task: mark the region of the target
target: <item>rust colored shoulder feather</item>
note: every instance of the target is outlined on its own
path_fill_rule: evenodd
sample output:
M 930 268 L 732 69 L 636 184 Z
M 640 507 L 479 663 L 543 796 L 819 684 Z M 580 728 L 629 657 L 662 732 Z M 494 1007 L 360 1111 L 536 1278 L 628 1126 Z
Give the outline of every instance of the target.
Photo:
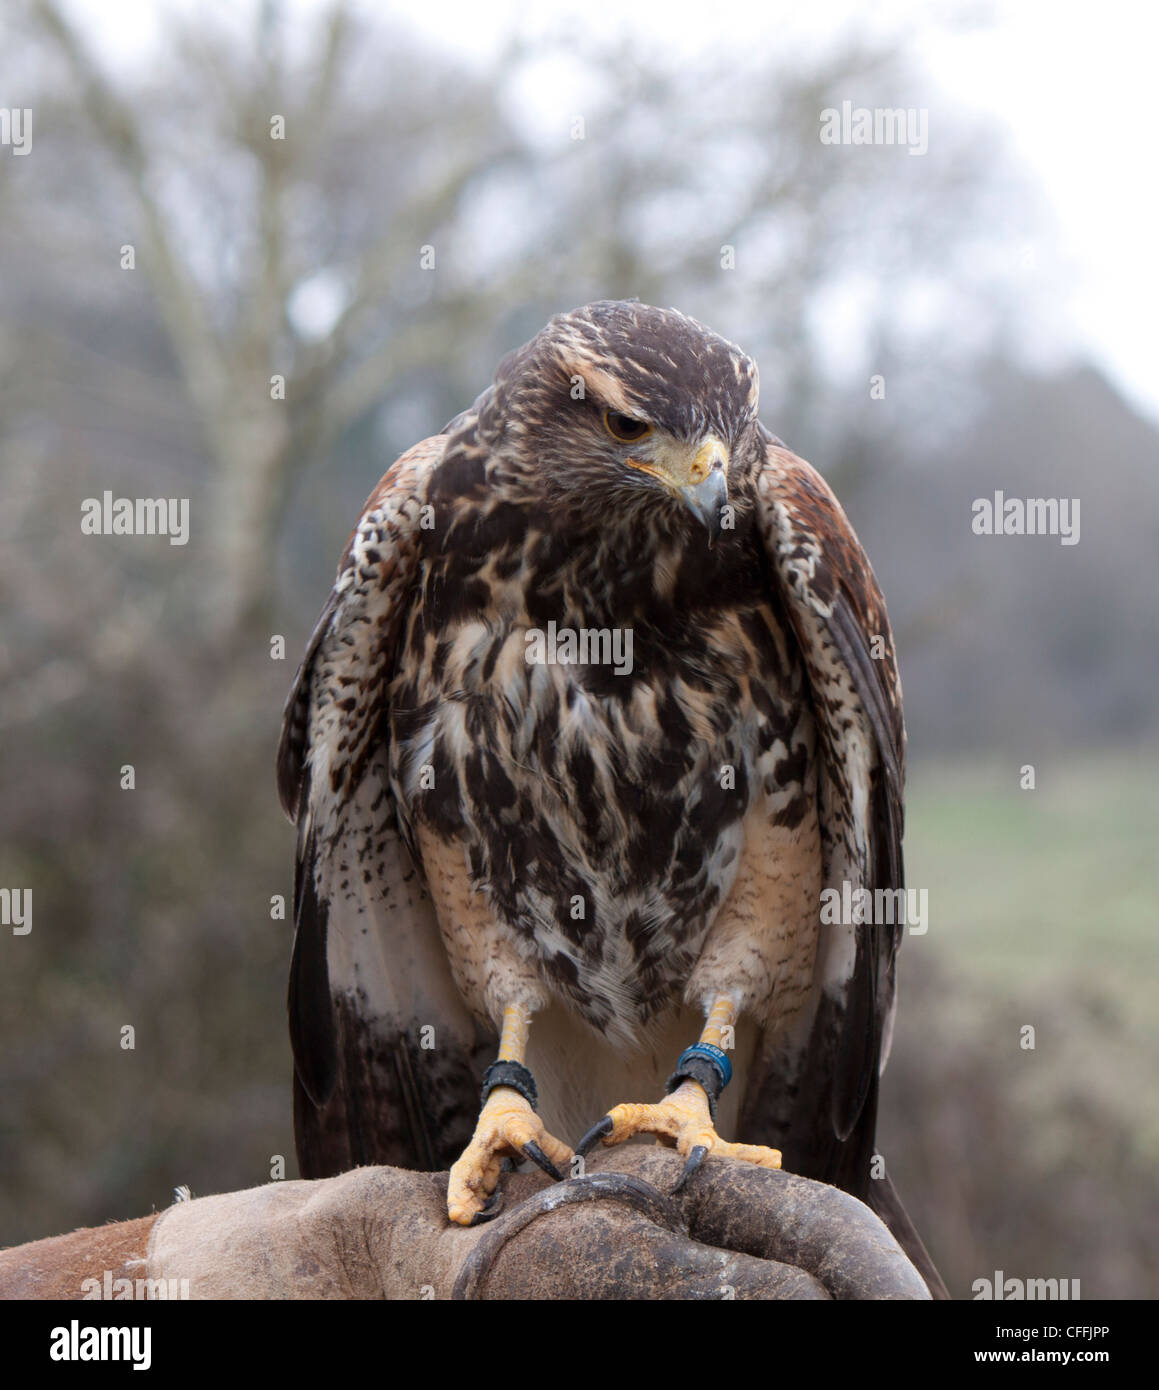
M 755 480 L 760 533 L 809 674 L 821 759 L 819 783 L 824 884 L 827 889 L 896 889 L 903 886 L 902 848 L 905 739 L 897 661 L 885 606 L 869 561 L 833 492 L 813 468 L 763 432 L 765 458 Z M 754 1124 L 784 1134 L 787 1166 L 866 1194 L 876 1115 L 877 1079 L 887 1050 L 894 1006 L 894 960 L 902 926 L 823 922 L 815 983 L 811 1034 L 802 1052 L 799 1075 L 786 1087 L 771 1070 L 753 1083 L 748 1107 Z

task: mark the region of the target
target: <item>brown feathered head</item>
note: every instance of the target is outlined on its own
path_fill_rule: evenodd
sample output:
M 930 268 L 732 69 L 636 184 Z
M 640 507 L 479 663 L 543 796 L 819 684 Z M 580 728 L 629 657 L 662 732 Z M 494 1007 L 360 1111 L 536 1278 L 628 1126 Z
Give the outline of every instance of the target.
M 554 317 L 534 339 L 502 360 L 491 389 L 478 404 L 478 439 L 488 447 L 495 483 L 515 484 L 526 501 L 537 495 L 576 514 L 637 523 L 645 516 L 662 529 L 687 528 L 691 516 L 707 530 L 710 543 L 719 536 L 734 487 L 748 470 L 756 424 L 758 377 L 756 364 L 736 346 L 675 309 L 664 310 L 632 301 L 600 301 Z

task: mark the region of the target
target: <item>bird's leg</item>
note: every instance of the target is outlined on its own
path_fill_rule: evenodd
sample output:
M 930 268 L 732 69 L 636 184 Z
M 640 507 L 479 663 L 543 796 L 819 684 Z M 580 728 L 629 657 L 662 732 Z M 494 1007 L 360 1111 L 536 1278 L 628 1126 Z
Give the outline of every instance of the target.
M 771 1168 L 780 1168 L 781 1152 L 767 1147 L 726 1142 L 715 1132 L 715 1101 L 731 1077 L 731 1066 L 726 1052 L 720 1047 L 723 1031 L 735 1023 L 738 1012 L 736 996 L 721 993 L 712 1002 L 699 1041 L 682 1054 L 668 1084 L 669 1095 L 657 1104 L 622 1104 L 615 1107 L 582 1138 L 575 1153 L 585 1156 L 600 1140 L 610 1147 L 638 1134 L 650 1134 L 675 1147 L 688 1160 L 678 1188 L 694 1173 L 707 1154 L 729 1157 Z
M 537 1098 L 533 1074 L 523 1065 L 532 1012 L 524 1004 L 511 1004 L 504 1007 L 498 1058 L 484 1075 L 483 1104 L 472 1140 L 450 1171 L 447 1204 L 450 1221 L 469 1226 L 483 1215 L 496 1191 L 504 1157 L 526 1157 L 559 1181 L 563 1176 L 555 1164 L 566 1164 L 572 1157 L 571 1149 L 546 1131 L 535 1109 Z

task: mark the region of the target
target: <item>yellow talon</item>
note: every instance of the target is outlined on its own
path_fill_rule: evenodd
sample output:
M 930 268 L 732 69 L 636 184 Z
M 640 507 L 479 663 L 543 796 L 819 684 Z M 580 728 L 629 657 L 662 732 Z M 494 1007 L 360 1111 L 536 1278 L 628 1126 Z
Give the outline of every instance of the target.
M 503 1157 L 512 1157 L 518 1161 L 535 1155 L 526 1151 L 528 1145 L 535 1147 L 554 1165 L 566 1164 L 572 1159 L 572 1150 L 546 1131 L 541 1120 L 521 1093 L 509 1087 L 497 1086 L 491 1093 L 483 1107 L 470 1143 L 450 1171 L 447 1205 L 450 1221 L 469 1226 L 498 1186 Z
M 596 1137 L 601 1138 L 604 1145 L 613 1146 L 637 1135 L 651 1134 L 676 1147 L 681 1156 L 688 1157 L 696 1147 L 702 1147 L 711 1155 L 731 1158 L 778 1170 L 781 1165 L 781 1151 L 767 1147 L 734 1143 L 722 1140 L 713 1126 L 707 1093 L 697 1081 L 689 1079 L 658 1104 L 621 1104 L 613 1108 L 605 1119 L 580 1143 L 579 1152 L 586 1153 Z

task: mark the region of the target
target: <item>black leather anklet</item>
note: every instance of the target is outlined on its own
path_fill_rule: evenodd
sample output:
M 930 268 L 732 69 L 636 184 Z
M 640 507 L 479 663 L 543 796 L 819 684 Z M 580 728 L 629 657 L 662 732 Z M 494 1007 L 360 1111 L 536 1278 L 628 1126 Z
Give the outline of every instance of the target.
M 699 1043 L 685 1050 L 678 1059 L 676 1069 L 668 1080 L 666 1090 L 669 1095 L 685 1080 L 694 1080 L 700 1084 L 708 1096 L 711 1117 L 715 1124 L 716 1104 L 720 1094 L 731 1079 L 732 1070 L 730 1061 L 724 1051 L 709 1044 Z
M 536 1085 L 532 1073 L 520 1063 L 507 1060 L 497 1060 L 488 1067 L 484 1074 L 481 1101 L 481 1105 L 485 1103 L 492 1091 L 499 1086 L 506 1086 L 516 1090 L 526 1099 L 533 1109 L 537 1109 L 538 1098 Z

